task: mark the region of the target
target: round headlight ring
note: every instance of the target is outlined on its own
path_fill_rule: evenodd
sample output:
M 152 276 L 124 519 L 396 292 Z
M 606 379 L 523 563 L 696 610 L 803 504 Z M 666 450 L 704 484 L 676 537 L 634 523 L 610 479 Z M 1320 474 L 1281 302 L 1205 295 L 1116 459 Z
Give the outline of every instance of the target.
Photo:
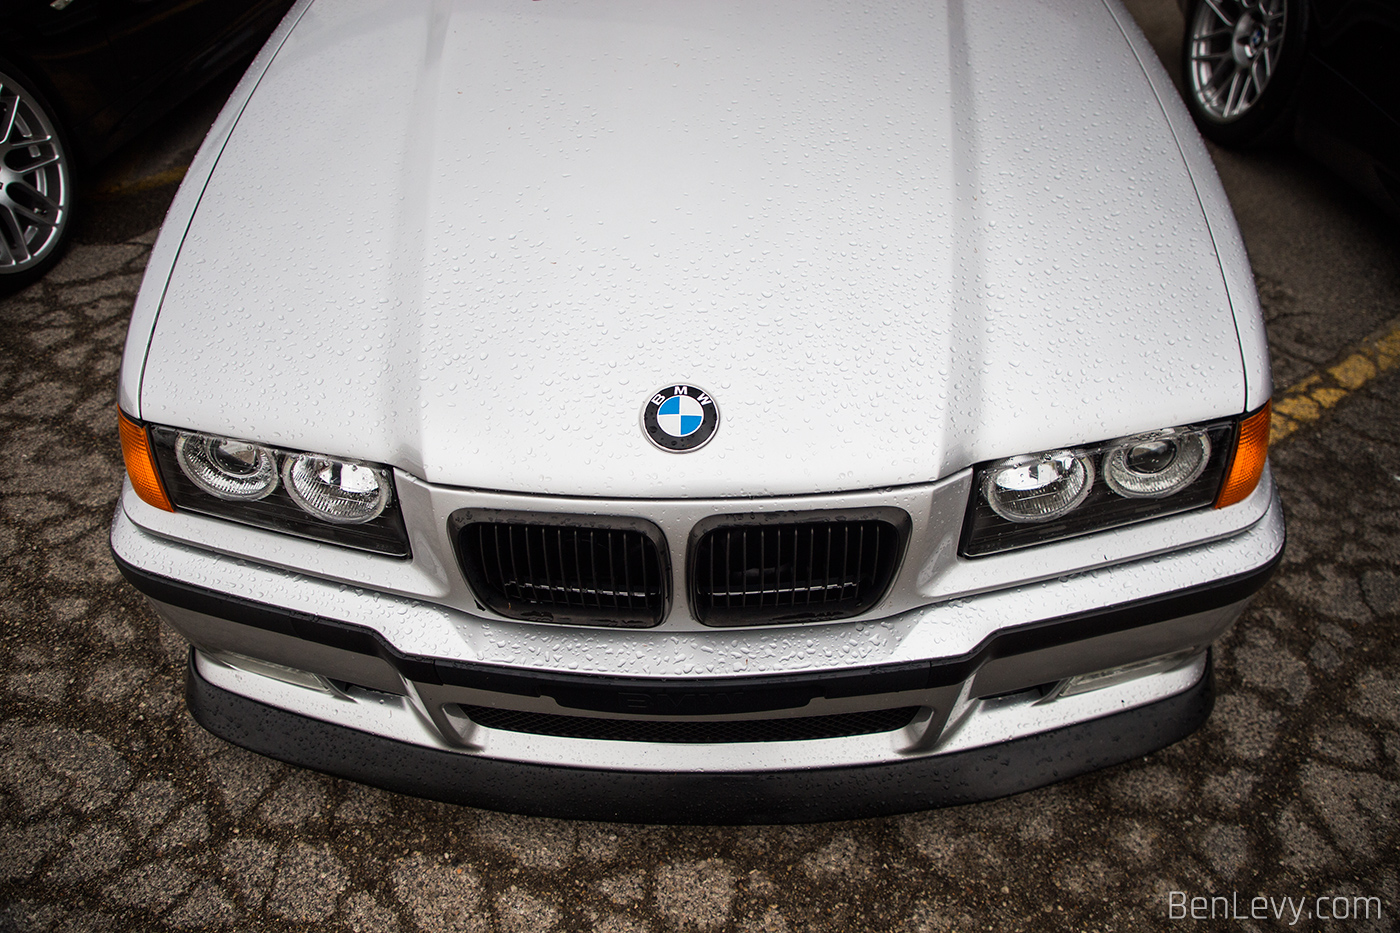
M 200 489 L 216 498 L 232 501 L 256 501 L 265 498 L 278 487 L 277 458 L 271 449 L 250 442 L 203 434 L 179 432 L 175 444 L 176 460 L 184 474 Z
M 390 503 L 392 484 L 386 470 L 355 461 L 350 461 L 314 454 L 287 454 L 283 462 L 282 477 L 287 493 L 305 511 L 317 519 L 336 524 L 360 524 L 371 521 L 383 513 Z
M 1014 457 L 993 466 L 987 473 L 982 492 L 985 500 L 994 512 L 1002 518 L 1015 523 L 1036 523 L 1049 521 L 1062 517 L 1080 505 L 1088 495 L 1094 480 L 1094 469 L 1092 461 L 1086 452 L 1075 450 L 1058 450 Z
M 1210 458 L 1211 444 L 1206 432 L 1175 429 L 1167 429 L 1121 440 L 1106 451 L 1103 460 L 1104 479 L 1113 492 L 1126 498 L 1164 498 L 1180 492 L 1201 476 Z

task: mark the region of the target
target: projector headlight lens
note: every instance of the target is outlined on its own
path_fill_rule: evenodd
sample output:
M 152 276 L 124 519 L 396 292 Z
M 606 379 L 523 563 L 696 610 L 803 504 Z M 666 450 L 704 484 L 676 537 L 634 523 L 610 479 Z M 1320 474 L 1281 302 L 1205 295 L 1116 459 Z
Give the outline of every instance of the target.
M 1011 522 L 1030 523 L 1049 521 L 1066 514 L 1080 504 L 1089 493 L 1094 477 L 1094 467 L 1087 457 L 1076 451 L 1062 450 L 1038 454 L 1018 456 L 994 465 L 987 473 L 982 488 L 987 502 L 996 514 Z
M 213 436 L 181 432 L 175 442 L 176 458 L 181 470 L 200 489 L 220 499 L 232 501 L 255 501 L 265 498 L 276 489 L 278 482 L 276 457 L 270 449 L 248 442 Z
M 1106 451 L 1102 475 L 1113 492 L 1128 498 L 1161 498 L 1172 495 L 1189 485 L 1201 475 L 1210 457 L 1211 445 L 1205 432 L 1170 429 L 1127 439 Z
M 387 471 L 364 464 L 311 454 L 290 455 L 284 461 L 282 474 L 288 493 L 294 501 L 310 514 L 325 521 L 341 524 L 359 524 L 373 520 L 382 513 L 389 502 L 391 486 Z

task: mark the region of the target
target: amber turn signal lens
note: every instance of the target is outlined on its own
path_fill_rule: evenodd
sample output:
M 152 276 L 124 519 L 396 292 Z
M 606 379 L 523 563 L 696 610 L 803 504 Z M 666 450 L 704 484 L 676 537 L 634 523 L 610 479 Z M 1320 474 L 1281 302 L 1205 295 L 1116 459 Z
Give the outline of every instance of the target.
M 1260 480 L 1267 455 L 1270 424 L 1271 401 L 1261 409 L 1241 422 L 1238 441 L 1229 472 L 1215 502 L 1215 508 L 1223 508 L 1240 502 L 1252 493 Z
M 163 488 L 155 463 L 145 428 L 132 421 L 119 410 L 119 431 L 126 470 L 135 491 L 142 500 L 160 509 L 171 512 L 175 511 Z

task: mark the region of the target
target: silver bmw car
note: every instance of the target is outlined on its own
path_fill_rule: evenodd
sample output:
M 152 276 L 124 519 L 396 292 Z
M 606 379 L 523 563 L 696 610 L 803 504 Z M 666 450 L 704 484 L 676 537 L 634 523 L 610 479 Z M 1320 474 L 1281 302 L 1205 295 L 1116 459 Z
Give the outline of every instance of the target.
M 1279 560 L 1285 526 L 1266 460 L 1271 376 L 1257 295 L 1231 211 L 1186 109 L 1119 0 L 997 0 L 883 3 L 710 0 L 300 0 L 256 60 L 207 138 L 166 219 L 132 318 L 120 380 L 121 432 L 128 473 L 110 538 L 118 567 L 189 644 L 188 708 L 211 733 L 272 757 L 410 794 L 515 812 L 626 821 L 775 823 L 891 813 L 1007 795 L 1146 754 L 1196 730 L 1212 709 L 1211 648 Z

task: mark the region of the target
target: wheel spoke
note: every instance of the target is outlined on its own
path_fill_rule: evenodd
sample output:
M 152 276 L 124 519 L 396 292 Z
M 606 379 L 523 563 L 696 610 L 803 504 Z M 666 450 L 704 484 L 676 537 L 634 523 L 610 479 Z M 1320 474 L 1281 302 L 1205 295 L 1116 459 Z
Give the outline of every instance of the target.
M 24 235 L 22 226 L 9 208 L 7 204 L 0 202 L 0 227 L 4 228 L 0 233 L 0 248 L 4 249 L 6 254 L 14 264 L 19 264 L 29 260 L 31 255 Z
M 1225 51 L 1219 52 L 1203 52 L 1193 53 L 1191 57 L 1193 61 L 1200 62 L 1210 62 L 1219 61 L 1230 57 L 1230 52 Z
M 1243 73 L 1237 70 L 1232 75 L 1223 110 L 1223 116 L 1232 118 L 1237 112 L 1237 105 L 1238 95 L 1242 90 L 1244 79 Z
M 1218 99 L 1221 92 L 1225 89 L 1225 85 L 1231 82 L 1238 74 L 1238 69 L 1231 64 L 1230 66 L 1218 68 L 1212 74 L 1205 88 L 1213 93 Z
M 50 150 L 46 153 L 35 157 L 33 161 L 18 166 L 10 165 L 11 170 L 20 175 L 25 175 L 61 161 L 60 155 L 54 150 Z
M 1218 0 L 1204 0 L 1205 3 L 1218 18 L 1224 23 L 1233 28 L 1236 21 L 1225 14 L 1219 4 Z
M 44 226 L 51 227 L 57 224 L 61 208 L 59 204 L 26 182 L 14 182 L 9 186 L 11 209 L 21 216 Z M 37 207 L 16 199 L 13 193 L 18 188 L 26 200 L 38 202 Z
M 0 107 L 4 108 L 0 113 L 0 144 L 5 143 L 9 138 L 13 130 L 19 108 L 20 99 L 16 94 L 5 100 L 0 100 Z M 4 91 L 1 86 L 0 91 Z
M 29 208 L 22 204 L 16 203 L 11 205 L 11 211 L 19 217 L 29 221 L 33 224 L 49 228 L 55 227 L 57 223 L 56 218 L 49 218 Z
M 32 146 L 44 145 L 53 142 L 53 138 L 50 134 L 41 136 L 22 138 L 11 141 L 4 137 L 0 137 L 0 157 L 17 148 L 26 148 Z
M 1251 72 L 1243 69 L 1239 96 L 1235 106 L 1234 115 L 1239 115 L 1249 108 L 1257 97 L 1258 87 Z

